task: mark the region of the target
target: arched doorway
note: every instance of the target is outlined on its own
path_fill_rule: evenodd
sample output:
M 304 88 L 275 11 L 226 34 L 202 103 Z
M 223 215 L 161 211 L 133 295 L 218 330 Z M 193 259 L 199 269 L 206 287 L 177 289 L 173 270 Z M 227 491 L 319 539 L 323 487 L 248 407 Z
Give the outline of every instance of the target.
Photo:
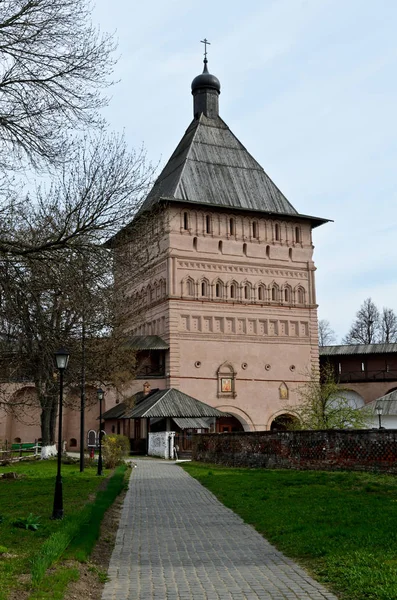
M 270 429 L 272 431 L 284 431 L 294 429 L 299 422 L 296 416 L 288 413 L 284 413 L 279 415 L 271 422 Z
M 228 433 L 235 432 L 244 431 L 244 428 L 240 421 L 234 416 L 230 416 L 228 417 L 222 417 L 217 419 L 216 430 L 218 433 Z

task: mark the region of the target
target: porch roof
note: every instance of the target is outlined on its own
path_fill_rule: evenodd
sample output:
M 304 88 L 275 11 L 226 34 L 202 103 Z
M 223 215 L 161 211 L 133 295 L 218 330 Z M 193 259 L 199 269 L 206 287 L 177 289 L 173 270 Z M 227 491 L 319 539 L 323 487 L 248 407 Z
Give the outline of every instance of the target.
M 188 417 L 223 417 L 229 415 L 190 396 L 174 388 L 164 390 L 160 390 L 150 395 L 132 408 L 125 411 L 124 415 L 119 417 L 126 419 L 134 418 L 179 417 L 183 418 Z
M 174 417 L 173 420 L 182 430 L 187 429 L 209 429 L 209 424 L 202 418 L 182 418 Z
M 137 350 L 169 350 L 169 345 L 162 338 L 156 335 L 147 335 L 145 336 L 134 336 L 130 338 L 126 341 L 126 344 L 129 348 Z

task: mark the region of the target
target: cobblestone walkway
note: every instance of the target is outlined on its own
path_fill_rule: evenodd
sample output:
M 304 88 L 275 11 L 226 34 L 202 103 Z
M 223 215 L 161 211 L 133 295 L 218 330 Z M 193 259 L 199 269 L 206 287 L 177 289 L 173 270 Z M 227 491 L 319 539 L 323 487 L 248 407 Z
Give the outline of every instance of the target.
M 102 600 L 254 600 L 258 599 L 281 600 L 336 600 L 335 596 L 326 590 L 292 561 L 279 552 L 255 531 L 230 510 L 224 507 L 213 495 L 176 465 L 162 461 L 137 460 L 123 508 L 118 533 L 108 572 L 110 579 L 105 585 Z

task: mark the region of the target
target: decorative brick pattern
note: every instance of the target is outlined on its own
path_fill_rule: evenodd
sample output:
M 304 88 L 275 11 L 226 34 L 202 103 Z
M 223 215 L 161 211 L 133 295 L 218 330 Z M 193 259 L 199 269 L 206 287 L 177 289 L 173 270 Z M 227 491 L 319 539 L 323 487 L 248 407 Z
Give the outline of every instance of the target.
M 380 430 L 329 430 L 323 431 L 251 432 L 220 434 L 202 434 L 195 436 L 193 447 L 193 460 L 234 466 L 297 469 L 340 470 L 378 470 L 397 474 L 397 430 Z

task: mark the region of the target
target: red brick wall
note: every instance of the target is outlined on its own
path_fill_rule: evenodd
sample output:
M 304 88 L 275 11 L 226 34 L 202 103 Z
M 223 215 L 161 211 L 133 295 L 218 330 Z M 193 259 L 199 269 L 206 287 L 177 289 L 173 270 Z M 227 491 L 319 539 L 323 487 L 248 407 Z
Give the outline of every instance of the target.
M 216 434 L 201 434 L 194 436 L 193 449 L 193 460 L 232 466 L 297 469 L 336 470 L 378 470 L 397 473 L 397 430 L 327 430 L 321 431 L 251 432 Z

